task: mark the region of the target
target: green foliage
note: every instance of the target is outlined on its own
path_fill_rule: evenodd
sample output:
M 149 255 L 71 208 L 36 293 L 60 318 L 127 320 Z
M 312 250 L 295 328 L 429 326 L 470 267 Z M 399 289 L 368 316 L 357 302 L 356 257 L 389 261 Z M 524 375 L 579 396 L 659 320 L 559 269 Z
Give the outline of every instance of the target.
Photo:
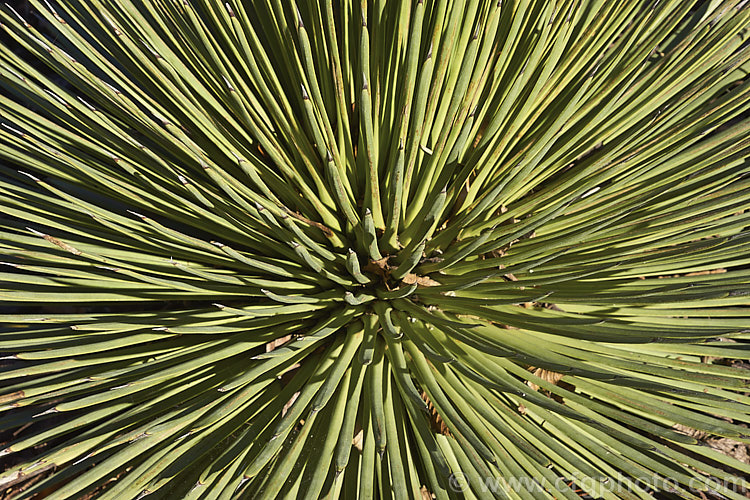
M 749 359 L 750 97 L 747 0 L 705 1 L 506 0 L 352 1 L 62 0 L 54 7 L 32 0 L 36 28 L 8 7 L 0 10 L 7 42 L 0 48 L 0 251 L 7 267 L 0 275 L 1 428 L 8 437 L 0 486 L 31 480 L 19 496 L 133 498 L 148 494 L 168 498 L 421 498 L 422 490 L 439 498 L 580 498 L 576 489 L 605 498 L 649 498 L 656 489 L 688 498 L 743 498 L 750 467 L 695 438 L 750 444 L 748 373 L 732 361 Z

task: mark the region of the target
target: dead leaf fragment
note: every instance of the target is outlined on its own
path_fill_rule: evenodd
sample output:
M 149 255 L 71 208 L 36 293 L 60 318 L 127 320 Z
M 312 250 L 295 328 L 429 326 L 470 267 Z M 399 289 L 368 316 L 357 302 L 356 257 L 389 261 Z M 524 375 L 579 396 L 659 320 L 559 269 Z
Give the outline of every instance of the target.
M 364 435 L 362 430 L 358 430 L 360 431 L 353 437 L 352 444 L 359 452 L 362 452 L 363 448 L 363 437 Z
M 401 280 L 404 284 L 408 285 L 416 283 L 419 287 L 430 287 L 442 285 L 438 281 L 434 280 L 427 276 L 420 276 L 413 273 L 409 273 Z
M 79 255 L 82 253 L 77 249 L 60 240 L 49 235 L 44 235 L 43 238 L 48 241 L 54 244 L 62 249 L 71 253 L 75 255 Z
M 446 436 L 451 436 L 450 431 L 445 423 L 433 405 L 428 395 L 425 391 L 421 391 L 422 399 L 426 402 L 428 409 L 430 413 L 430 423 L 432 430 L 436 433 L 442 434 Z

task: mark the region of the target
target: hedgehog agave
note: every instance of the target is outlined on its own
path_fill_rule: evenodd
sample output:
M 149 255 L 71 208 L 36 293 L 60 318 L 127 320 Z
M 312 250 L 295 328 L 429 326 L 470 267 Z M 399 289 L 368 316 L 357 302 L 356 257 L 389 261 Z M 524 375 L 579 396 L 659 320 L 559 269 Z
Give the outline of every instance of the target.
M 459 0 L 300 1 L 130 0 L 32 0 L 24 11 L 2 8 L 0 139 L 1 361 L 0 419 L 4 468 L 0 484 L 23 498 L 44 494 L 52 498 L 311 498 L 650 498 L 659 491 L 687 498 L 744 498 L 750 465 L 717 449 L 750 442 L 747 358 L 749 352 L 750 99 L 747 1 Z

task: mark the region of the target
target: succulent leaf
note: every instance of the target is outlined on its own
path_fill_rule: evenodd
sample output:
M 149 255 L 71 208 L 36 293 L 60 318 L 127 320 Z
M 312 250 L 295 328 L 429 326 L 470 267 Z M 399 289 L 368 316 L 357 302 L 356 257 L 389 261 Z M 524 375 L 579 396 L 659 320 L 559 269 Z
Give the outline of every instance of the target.
M 658 492 L 689 498 L 744 498 L 750 488 L 748 461 L 718 451 L 717 442 L 749 446 L 750 244 L 750 10 L 746 0 L 605 2 L 600 0 L 318 1 L 29 0 L 0 8 L 0 370 L 1 485 L 20 497 L 183 498 L 650 498 Z

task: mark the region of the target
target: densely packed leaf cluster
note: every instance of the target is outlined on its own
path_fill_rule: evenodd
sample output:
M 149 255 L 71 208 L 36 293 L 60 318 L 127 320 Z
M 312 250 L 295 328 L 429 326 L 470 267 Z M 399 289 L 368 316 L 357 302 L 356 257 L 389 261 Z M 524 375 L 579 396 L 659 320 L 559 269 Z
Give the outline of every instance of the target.
M 0 252 L 6 268 L 0 275 L 1 426 L 12 439 L 0 453 L 11 465 L 0 477 L 0 486 L 27 482 L 19 496 L 133 498 L 148 494 L 171 498 L 420 498 L 579 498 L 581 491 L 605 498 L 650 498 L 653 490 L 667 490 L 688 498 L 742 498 L 750 466 L 696 440 L 696 433 L 749 444 L 750 403 L 747 371 L 731 363 L 748 359 L 750 100 L 747 0 L 691 1 L 519 0 L 221 1 L 209 0 L 62 0 L 52 5 L 32 0 L 29 19 L 7 6 L 0 15 L 7 42 L 0 49 Z

